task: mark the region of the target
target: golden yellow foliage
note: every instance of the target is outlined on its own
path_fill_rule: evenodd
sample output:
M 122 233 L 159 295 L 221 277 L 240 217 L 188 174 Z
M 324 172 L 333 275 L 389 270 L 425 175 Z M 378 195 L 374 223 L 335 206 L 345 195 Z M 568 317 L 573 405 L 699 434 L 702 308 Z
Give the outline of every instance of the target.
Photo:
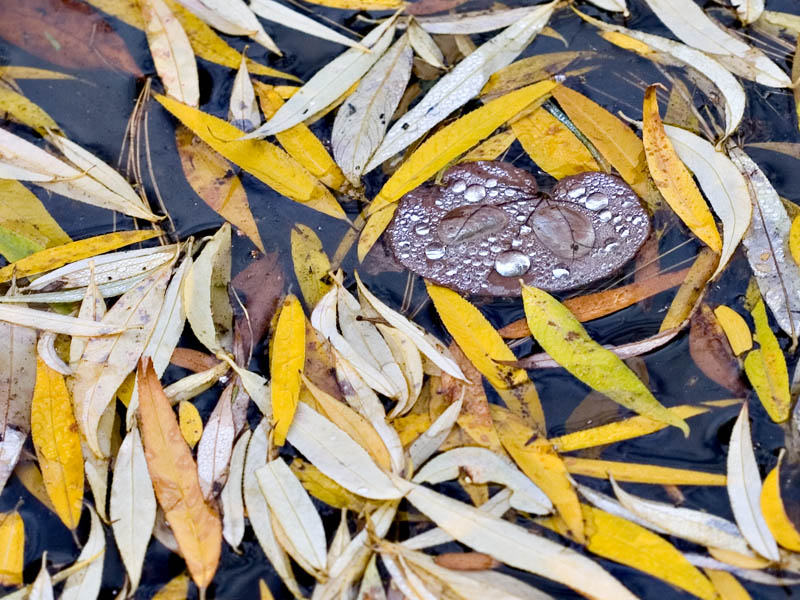
M 285 300 L 279 315 L 273 339 L 270 366 L 272 378 L 272 416 L 274 428 L 273 432 L 275 445 L 280 446 L 284 444 L 287 433 L 292 422 L 299 398 L 301 379 L 305 358 L 305 316 L 299 300 L 293 295 L 289 295 Z

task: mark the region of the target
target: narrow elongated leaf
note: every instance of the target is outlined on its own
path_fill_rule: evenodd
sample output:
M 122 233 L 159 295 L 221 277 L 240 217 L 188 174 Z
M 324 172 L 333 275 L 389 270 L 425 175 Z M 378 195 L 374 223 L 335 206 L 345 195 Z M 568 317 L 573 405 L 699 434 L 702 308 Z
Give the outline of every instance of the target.
M 48 552 L 44 551 L 43 558 L 40 570 L 30 589 L 29 593 L 27 596 L 28 600 L 54 600 L 53 582 L 47 570 L 46 557 Z
M 120 298 L 103 318 L 101 323 L 113 326 L 124 327 L 125 331 L 117 336 L 90 339 L 87 343 L 73 380 L 73 398 L 81 431 L 90 449 L 99 457 L 108 456 L 108 450 L 101 447 L 98 435 L 98 426 L 102 416 L 122 382 L 135 367 L 152 334 L 164 300 L 164 295 L 171 272 L 172 266 L 168 265 L 144 280 Z
M 263 27 L 244 0 L 204 0 L 197 2 L 186 0 L 182 0 L 183 4 L 196 11 L 200 9 L 198 16 L 217 29 L 231 35 L 248 35 L 255 41 L 280 56 L 282 53 L 270 36 L 265 32 Z
M 623 12 L 624 16 L 628 16 L 628 11 L 626 3 L 626 0 L 588 0 L 593 4 L 605 10 L 613 12 Z
M 369 53 L 357 47 L 350 49 L 329 63 L 319 71 L 304 85 L 278 111 L 268 122 L 247 136 L 249 138 L 273 135 L 297 124 L 325 108 L 346 92 L 357 81 L 362 77 L 387 49 L 393 38 L 395 29 L 395 18 L 391 18 L 376 27 L 361 41 L 361 45 L 369 49 Z
M 643 113 L 643 142 L 648 165 L 656 185 L 670 206 L 691 231 L 716 253 L 721 251 L 722 243 L 712 215 L 708 207 L 688 170 L 679 159 L 665 132 L 659 113 L 655 86 L 650 86 L 645 95 Z
M 88 337 L 114 335 L 124 331 L 124 327 L 108 323 L 91 321 L 21 306 L 8 306 L 2 305 L 0 309 L 0 321 L 4 322 L 55 333 Z
M 396 111 L 410 77 L 413 55 L 407 35 L 400 38 L 370 69 L 361 80 L 357 88 L 342 104 L 336 115 L 331 136 L 331 142 L 334 158 L 351 184 L 360 188 L 362 175 L 368 160 L 380 144 L 386 131 L 390 117 Z
M 308 17 L 274 0 L 251 0 L 250 7 L 255 14 L 269 21 L 275 22 L 294 30 L 329 41 L 352 47 L 360 47 L 359 43 Z
M 111 488 L 109 514 L 114 537 L 130 581 L 130 592 L 135 591 L 139 584 L 146 551 L 155 524 L 157 504 L 138 427 L 134 427 L 126 436 L 118 451 Z
M 794 552 L 800 551 L 800 533 L 787 514 L 781 491 L 780 469 L 784 455 L 782 451 L 777 464 L 770 472 L 765 479 L 760 498 L 761 511 L 771 532 L 779 545 Z
M 690 132 L 676 127 L 666 125 L 665 130 L 680 159 L 693 173 L 717 216 L 721 219 L 723 227 L 722 251 L 717 269 L 712 277 L 716 277 L 724 268 L 750 225 L 752 213 L 750 197 L 745 179 L 729 158 L 723 153 L 715 150 L 709 142 Z
M 233 549 L 237 549 L 243 538 L 245 529 L 245 521 L 243 497 L 243 480 L 245 459 L 248 445 L 251 435 L 250 429 L 246 429 L 236 442 L 231 456 L 230 467 L 227 481 L 220 495 L 223 524 L 223 537 Z
M 408 41 L 416 54 L 430 65 L 441 70 L 445 68 L 445 60 L 441 50 L 428 32 L 419 25 L 417 20 L 413 19 L 409 21 L 407 30 L 408 36 Z
M 36 330 L 25 327 L 21 327 L 5 322 L 0 322 L 0 339 L 4 339 L 4 350 L 0 355 L 0 432 L 2 436 L 0 443 L 0 492 L 17 462 L 22 445 L 31 429 L 31 407 L 36 381 Z
M 6 86 L 0 86 L 0 106 L 9 120 L 20 123 L 34 129 L 43 136 L 47 130 L 56 131 L 60 131 L 59 126 L 47 112 L 38 105 L 20 93 Z
M 228 120 L 235 126 L 246 132 L 251 131 L 260 125 L 261 120 L 253 86 L 247 67 L 246 59 L 243 54 L 241 63 L 234 80 L 229 107 Z
M 523 19 L 539 8 L 538 6 L 524 6 L 519 8 L 463 12 L 449 15 L 425 17 L 418 17 L 416 20 L 425 31 L 434 34 L 468 34 L 482 33 L 507 27 Z
M 764 12 L 765 4 L 765 0 L 732 0 L 732 3 L 735 7 L 740 20 L 744 26 L 757 21 Z
M 463 405 L 463 400 L 459 399 L 447 407 L 413 443 L 408 450 L 408 455 L 411 465 L 415 467 L 424 464 L 432 455 L 438 451 L 441 446 L 450 434 L 456 423 L 459 414 Z
M 344 211 L 328 190 L 304 168 L 277 146 L 264 141 L 241 139 L 241 131 L 229 123 L 165 96 L 156 95 L 155 98 L 198 137 L 224 157 L 242 168 L 279 193 L 297 202 L 336 218 L 345 218 Z
M 0 192 L 5 200 L 0 207 L 0 251 L 7 261 L 18 260 L 34 252 L 42 249 L 70 242 L 70 238 L 50 215 L 40 200 L 27 188 L 16 180 L 0 180 Z
M 732 431 L 727 460 L 727 471 L 728 477 L 727 488 L 733 514 L 741 532 L 752 548 L 762 556 L 774 561 L 779 559 L 778 547 L 760 510 L 760 498 L 762 486 L 751 440 L 748 407 L 745 402 Z
M 235 434 L 231 402 L 234 389 L 234 383 L 230 382 L 220 396 L 216 406 L 209 417 L 197 448 L 197 462 L 198 478 L 203 495 L 210 503 L 223 487 L 228 474 L 228 466 L 230 462 Z
M 752 348 L 753 339 L 749 327 L 741 315 L 726 305 L 721 305 L 714 309 L 714 313 L 723 329 L 733 352 L 738 356 Z
M 283 460 L 279 458 L 268 463 L 256 471 L 259 484 L 276 521 L 280 524 L 297 553 L 314 569 L 321 571 L 325 569 L 327 562 L 325 533 L 321 519 L 305 489 Z
M 306 305 L 311 311 L 322 298 L 332 288 L 327 275 L 332 266 L 318 236 L 310 227 L 298 223 L 291 230 L 291 251 L 294 270 Z
M 68 577 L 61 595 L 61 600 L 96 600 L 101 587 L 104 562 L 103 558 L 106 545 L 105 533 L 100 519 L 95 511 L 90 509 L 91 520 L 89 536 L 76 562 L 91 561 L 86 568 Z
M 216 511 L 204 501 L 198 479 L 196 465 L 189 449 L 182 437 L 177 421 L 149 359 L 145 358 L 140 362 L 137 375 L 139 382 L 141 427 L 146 459 L 158 500 L 187 564 L 189 571 L 198 587 L 205 588 L 211 581 L 217 568 L 221 551 L 222 534 L 220 518 Z
M 592 340 L 581 325 L 567 309 L 553 297 L 539 289 L 523 285 L 523 301 L 529 326 L 534 337 L 546 352 L 578 379 L 622 405 L 643 415 L 678 427 L 688 436 L 689 428 L 685 421 L 663 407 L 639 378 L 614 354 Z
M 752 312 L 759 348 L 748 353 L 745 359 L 745 370 L 750 381 L 757 393 L 759 399 L 772 420 L 778 423 L 786 422 L 790 418 L 791 404 L 788 370 L 783 352 L 775 335 L 770 328 L 763 300 L 759 298 Z
M 279 446 L 283 445 L 292 422 L 298 402 L 303 366 L 305 362 L 305 318 L 301 304 L 295 296 L 291 295 L 284 301 L 276 326 L 271 357 L 272 391 L 273 429 L 274 443 Z
M 552 2 L 536 8 L 472 53 L 433 86 L 417 105 L 395 122 L 365 168 L 365 173 L 370 171 L 423 136 L 433 127 L 480 92 L 491 74 L 512 62 L 546 24 L 557 4 Z
M 38 358 L 36 368 L 36 382 L 31 409 L 31 431 L 46 490 L 61 521 L 70 529 L 75 529 L 80 519 L 84 488 L 83 461 L 80 444 L 80 439 L 69 393 L 63 376 L 49 368 L 42 360 Z
M 692 485 L 725 486 L 727 479 L 725 475 L 700 471 L 636 463 L 568 457 L 564 457 L 564 463 L 571 474 L 607 479 L 612 475 L 616 481 L 669 485 Z
M 596 563 L 571 549 L 531 533 L 519 526 L 488 515 L 477 509 L 412 483 L 407 498 L 414 506 L 457 540 L 479 552 L 483 552 L 510 566 L 528 571 L 563 584 L 596 599 L 606 598 L 616 600 L 635 599 L 634 595 Z
M 21 516 L 16 510 L 12 512 L 0 513 L 0 552 L 0 585 L 7 586 L 16 586 L 22 584 L 23 580 L 24 550 L 24 523 Z

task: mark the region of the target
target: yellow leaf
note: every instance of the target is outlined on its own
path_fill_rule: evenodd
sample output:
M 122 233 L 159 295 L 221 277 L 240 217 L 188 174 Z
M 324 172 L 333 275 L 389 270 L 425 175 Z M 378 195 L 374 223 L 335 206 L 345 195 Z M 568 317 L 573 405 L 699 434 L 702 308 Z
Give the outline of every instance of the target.
M 599 32 L 599 35 L 611 43 L 621 48 L 635 52 L 643 56 L 648 56 L 652 54 L 658 54 L 649 46 L 643 42 L 619 32 L 613 31 L 603 31 Z
M 73 411 L 71 399 L 63 376 L 47 366 L 41 358 L 37 358 L 37 373 L 31 409 L 31 422 L 32 438 L 41 469 L 45 488 L 61 521 L 70 529 L 75 529 L 79 522 L 82 508 L 84 485 L 84 468 L 79 430 Z
M 714 273 L 719 262 L 719 255 L 708 248 L 701 248 L 696 258 L 675 295 L 658 331 L 663 332 L 683 325 L 685 321 L 690 316 L 708 281 Z
M 65 80 L 73 80 L 78 79 L 72 75 L 47 69 L 32 67 L 13 65 L 0 67 L 0 78 L 7 80 L 33 80 L 42 79 Z
M 492 160 L 498 159 L 512 145 L 516 138 L 514 131 L 510 129 L 506 129 L 488 138 L 483 142 L 471 150 L 460 159 L 459 162 L 468 162 Z
M 319 238 L 311 227 L 301 224 L 295 224 L 291 232 L 291 248 L 294 270 L 306 305 L 311 311 L 319 301 L 332 287 L 328 274 L 331 268 L 330 262 Z
M 346 218 L 344 211 L 329 191 L 303 167 L 277 146 L 262 140 L 241 140 L 242 133 L 239 129 L 221 119 L 162 95 L 154 95 L 157 100 L 196 135 L 224 157 L 247 171 L 282 195 L 328 215 L 342 219 Z
M 11 120 L 35 129 L 38 133 L 43 134 L 49 129 L 54 131 L 59 132 L 60 128 L 50 115 L 45 112 L 42 108 L 23 95 L 18 93 L 11 88 L 0 85 L 0 110 Z
M 659 113 L 656 86 L 650 86 L 645 95 L 643 110 L 643 141 L 648 167 L 657 187 L 669 205 L 677 215 L 697 237 L 716 253 L 721 253 L 722 243 L 713 215 L 689 171 L 680 159 L 665 132 Z
M 584 541 L 584 524 L 577 493 L 571 483 L 564 463 L 549 441 L 526 426 L 522 420 L 509 411 L 492 404 L 492 416 L 496 430 L 505 449 L 520 468 L 549 498 L 566 524 L 572 536 L 581 543 Z
M 752 337 L 748 326 L 741 315 L 737 312 L 725 305 L 721 305 L 714 309 L 714 313 L 723 329 L 733 351 L 737 356 L 752 348 Z
M 259 596 L 260 600 L 274 600 L 274 597 L 266 583 L 263 579 L 259 579 Z
M 539 168 L 558 179 L 587 171 L 601 171 L 600 167 L 584 144 L 560 121 L 543 108 L 539 108 L 530 115 L 511 122 L 511 128 L 524 149 Z
M 732 574 L 727 571 L 707 568 L 703 570 L 714 586 L 721 600 L 751 600 L 751 597 L 747 591 Z
M 23 580 L 24 552 L 24 524 L 20 514 L 16 511 L 5 513 L 0 513 L 0 586 L 16 586 L 22 584 Z
M 292 422 L 299 398 L 301 379 L 305 358 L 305 316 L 299 300 L 293 295 L 289 295 L 284 301 L 276 325 L 271 355 L 270 370 L 272 377 L 272 416 L 274 428 L 273 432 L 275 445 L 280 446 L 284 444 L 287 433 Z
M 339 509 L 345 508 L 357 514 L 361 513 L 365 507 L 364 499 L 347 490 L 318 470 L 314 465 L 296 457 L 290 465 L 292 471 L 299 480 L 308 493 L 324 503 Z
M 264 252 L 264 246 L 249 206 L 247 195 L 239 177 L 232 171 L 231 164 L 185 127 L 179 125 L 176 129 L 176 143 L 184 174 L 188 182 L 197 195 L 213 210 L 247 235 L 260 251 Z
M 283 148 L 315 177 L 334 190 L 339 190 L 345 183 L 344 175 L 323 144 L 311 131 L 304 122 L 276 134 L 276 138 Z M 273 87 L 256 81 L 254 86 L 259 98 L 260 104 L 266 118 L 270 119 L 284 103 Z
M 586 521 L 587 549 L 595 554 L 622 564 L 630 566 L 687 591 L 698 597 L 709 600 L 716 598 L 716 593 L 710 581 L 695 567 L 670 543 L 658 535 L 628 520 L 587 505 L 583 505 L 583 511 Z
M 558 452 L 567 452 L 604 445 L 643 436 L 663 429 L 668 426 L 663 422 L 641 416 L 636 416 L 623 420 L 549 439 Z M 678 418 L 685 419 L 708 412 L 710 407 L 702 406 L 681 405 L 667 409 Z
M 15 468 L 14 473 L 29 493 L 41 503 L 49 510 L 55 513 L 55 508 L 47 494 L 44 484 L 42 474 L 39 468 L 33 460 L 20 461 Z
M 203 428 L 202 420 L 196 407 L 190 402 L 183 400 L 179 404 L 179 422 L 182 435 L 187 444 L 192 448 L 196 445 L 202 436 Z
M 186 573 L 182 573 L 172 579 L 165 585 L 157 591 L 151 600 L 184 600 L 187 598 L 189 589 L 189 578 Z
M 450 334 L 469 360 L 488 380 L 497 391 L 513 389 L 519 386 L 526 386 L 530 381 L 524 370 L 501 364 L 495 361 L 515 361 L 516 357 L 499 334 L 480 311 L 457 293 L 447 288 L 427 283 L 427 289 L 439 316 Z M 544 414 L 537 395 L 528 394 L 521 406 L 521 416 L 528 422 L 544 431 Z
M 565 51 L 552 53 L 539 54 L 516 61 L 494 73 L 481 91 L 481 97 L 493 97 L 545 79 L 549 79 L 555 74 L 567 67 L 572 61 L 581 56 L 580 52 Z
M 689 428 L 685 421 L 661 405 L 647 387 L 619 357 L 591 339 L 581 324 L 567 308 L 547 293 L 536 288 L 523 285 L 522 290 L 524 308 L 529 327 L 535 339 L 554 360 L 579 380 L 625 407 L 653 419 L 678 427 L 688 436 Z
M 620 175 L 652 208 L 659 203 L 658 195 L 653 189 L 649 180 L 646 160 L 642 142 L 629 126 L 607 110 L 583 95 L 567 87 L 561 86 L 553 90 L 553 96 L 578 129 L 589 139 L 601 155 L 618 171 Z
M 369 217 L 358 239 L 357 250 L 358 261 L 363 261 L 369 251 L 381 236 L 393 217 L 396 208 L 396 204 L 390 204 L 383 207 L 382 209 L 372 213 Z
M 563 457 L 564 462 L 570 474 L 606 479 L 611 475 L 619 482 L 646 483 L 668 485 L 726 486 L 726 475 L 652 465 L 589 459 L 573 457 Z
M 0 204 L 0 228 L 9 232 L 16 238 L 27 241 L 27 247 L 33 250 L 19 252 L 20 243 L 14 244 L 0 233 L 0 252 L 10 261 L 18 260 L 31 253 L 45 248 L 67 243 L 72 240 L 51 216 L 38 198 L 20 182 L 15 180 L 0 180 L 0 196 L 3 200 Z
M 160 383 L 149 358 L 145 357 L 140 361 L 137 374 L 139 388 L 139 408 L 140 426 L 148 468 L 156 495 L 193 579 L 199 588 L 206 588 L 211 581 L 217 568 L 221 552 L 222 536 L 221 520 L 216 510 L 205 502 L 199 482 L 196 465 L 189 448 L 183 438 L 173 411 Z
M 755 554 L 751 554 L 747 555 L 731 550 L 708 547 L 708 551 L 711 557 L 721 562 L 743 569 L 748 569 L 759 570 L 771 566 L 772 562 L 768 559 L 763 558 Z
M 81 240 L 46 249 L 12 263 L 0 269 L 0 282 L 8 281 L 15 275 L 19 277 L 25 277 L 58 268 L 66 264 L 108 252 L 132 244 L 141 242 L 150 239 L 159 235 L 159 231 L 146 230 L 142 231 L 133 230 L 110 233 Z
M 313 4 L 335 8 L 351 10 L 393 10 L 402 7 L 404 3 L 402 0 L 308 0 Z
M 776 467 L 772 469 L 765 479 L 763 485 L 760 500 L 761 510 L 769 528 L 779 545 L 794 552 L 800 552 L 800 533 L 789 518 L 786 512 L 780 489 L 780 470 L 783 454 L 782 452 Z
M 777 423 L 785 422 L 790 417 L 791 400 L 788 371 L 784 355 L 778 341 L 769 324 L 763 300 L 759 298 L 751 313 L 755 324 L 755 337 L 761 348 L 749 352 L 744 361 L 745 371 L 750 382 L 757 393 L 759 399 L 772 420 Z
M 800 265 L 800 215 L 794 218 L 791 225 L 788 243 L 791 255 L 796 264 Z

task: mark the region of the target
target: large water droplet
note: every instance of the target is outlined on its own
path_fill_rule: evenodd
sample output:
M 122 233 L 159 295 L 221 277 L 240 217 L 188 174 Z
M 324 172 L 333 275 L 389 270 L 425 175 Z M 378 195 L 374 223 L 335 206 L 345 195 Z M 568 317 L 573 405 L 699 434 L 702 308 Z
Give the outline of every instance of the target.
M 498 182 L 496 178 L 490 178 L 486 180 L 485 185 L 486 187 L 491 188 L 497 186 Z
M 430 260 L 437 260 L 443 258 L 445 254 L 445 246 L 438 244 L 431 244 L 426 248 L 425 253 L 426 257 Z
M 486 194 L 486 190 L 484 186 L 479 184 L 475 184 L 468 186 L 464 192 L 464 197 L 467 201 L 472 202 L 478 202 L 485 198 Z
M 430 231 L 430 226 L 425 223 L 421 223 L 423 224 L 418 224 L 415 229 L 416 234 L 422 236 L 423 236 L 427 235 Z
M 530 258 L 526 255 L 520 252 L 514 250 L 510 250 L 502 253 L 496 257 L 494 264 L 494 269 L 501 275 L 505 277 L 519 277 L 525 274 L 530 267 Z
M 558 265 L 552 269 L 552 273 L 553 277 L 557 278 L 568 277 L 570 273 L 569 269 L 563 265 Z
M 459 194 L 465 191 L 467 186 L 466 187 L 466 182 L 462 180 L 458 180 L 453 184 L 452 188 L 451 188 L 454 193 Z
M 582 186 L 571 189 L 567 194 L 570 198 L 574 199 L 578 198 L 586 193 L 586 188 Z
M 587 209 L 595 211 L 599 210 L 604 209 L 608 206 L 609 200 L 608 196 L 601 192 L 595 192 L 588 196 L 586 200 L 585 205 Z
M 598 219 L 602 222 L 607 222 L 611 220 L 613 216 L 613 214 L 608 210 L 604 210 L 598 214 Z

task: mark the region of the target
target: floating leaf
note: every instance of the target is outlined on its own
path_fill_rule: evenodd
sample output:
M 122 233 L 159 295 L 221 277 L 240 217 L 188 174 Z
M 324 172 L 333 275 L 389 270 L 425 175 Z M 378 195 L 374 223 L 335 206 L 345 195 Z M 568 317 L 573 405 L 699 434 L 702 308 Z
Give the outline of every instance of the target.
M 707 304 L 703 303 L 697 311 L 692 315 L 689 336 L 689 348 L 690 354 L 695 363 L 708 378 L 737 395 L 745 395 L 746 391 L 741 378 L 741 364 L 732 351 L 723 330 L 714 313 Z
M 659 328 L 660 334 L 682 328 L 692 313 L 708 282 L 718 267 L 720 256 L 707 247 L 702 247 L 675 295 Z
M 164 96 L 156 95 L 155 98 L 198 137 L 227 159 L 247 171 L 282 195 L 336 218 L 345 218 L 344 211 L 325 187 L 293 159 L 275 145 L 262 141 L 240 139 L 241 131 L 229 123 Z
M 781 491 L 780 478 L 780 469 L 783 457 L 783 451 L 778 459 L 778 463 L 769 473 L 765 479 L 761 492 L 760 501 L 761 512 L 770 531 L 781 546 L 795 552 L 800 551 L 800 533 L 790 519 L 787 514 Z
M 16 586 L 22 584 L 23 580 L 24 548 L 24 525 L 21 515 L 16 511 L 0 513 L 0 546 L 3 550 L 0 554 L 0 585 L 7 586 Z
M 54 600 L 53 582 L 47 570 L 46 559 L 48 552 L 44 551 L 43 558 L 39 573 L 31 586 L 30 591 L 27 597 L 30 600 Z
M 732 0 L 732 3 L 735 7 L 740 20 L 744 26 L 753 23 L 758 20 L 764 11 L 765 5 L 764 0 Z
M 694 234 L 715 252 L 719 253 L 722 248 L 722 243 L 712 215 L 690 173 L 681 161 L 666 134 L 659 113 L 655 86 L 650 86 L 645 95 L 643 114 L 643 142 L 648 165 L 656 185 L 672 209 Z
M 139 384 L 141 429 L 147 463 L 159 503 L 164 510 L 166 519 L 177 541 L 193 579 L 199 588 L 207 588 L 217 568 L 221 550 L 221 522 L 216 510 L 204 502 L 197 475 L 197 468 L 188 447 L 182 437 L 177 421 L 149 359 L 145 358 L 139 364 L 137 376 Z
M 42 360 L 38 358 L 36 370 L 36 382 L 31 409 L 31 428 L 34 445 L 41 468 L 45 487 L 59 517 L 69 529 L 75 529 L 80 519 L 84 490 L 83 461 L 80 444 L 80 439 L 69 393 L 63 376 L 49 368 Z
M 725 475 L 700 471 L 634 463 L 589 459 L 574 457 L 564 457 L 564 462 L 570 474 L 607 479 L 612 476 L 616 481 L 668 485 L 686 485 L 725 486 L 727 480 Z
M 332 42 L 352 47 L 360 47 L 359 43 L 290 8 L 273 0 L 252 0 L 249 6 L 255 14 L 269 21 L 276 22 L 285 27 Z
M 22 124 L 32 128 L 42 135 L 48 130 L 60 131 L 58 124 L 39 106 L 23 95 L 10 88 L 0 85 L 0 109 L 2 109 L 8 119 Z
M 223 538 L 236 550 L 243 539 L 245 528 L 243 494 L 242 490 L 245 459 L 251 433 L 250 429 L 245 429 L 234 446 L 231 457 L 230 468 L 227 481 L 220 494 L 220 501 L 223 518 Z
M 88 562 L 87 567 L 67 578 L 64 588 L 60 597 L 63 600 L 96 600 L 101 587 L 104 563 L 103 557 L 106 547 L 105 531 L 99 517 L 94 510 L 90 509 L 91 521 L 89 536 L 78 557 L 77 562 Z
M 753 340 L 748 326 L 740 314 L 729 307 L 724 305 L 721 305 L 714 309 L 714 313 L 724 331 L 733 351 L 737 356 L 751 349 Z
M 783 352 L 775 335 L 769 326 L 764 302 L 760 298 L 751 312 L 755 325 L 755 335 L 760 347 L 749 352 L 744 361 L 745 369 L 747 376 L 757 393 L 759 399 L 772 420 L 778 423 L 784 422 L 790 418 L 791 404 L 788 370 Z
M 298 402 L 303 367 L 305 360 L 305 318 L 301 304 L 295 296 L 291 295 L 285 300 L 279 315 L 275 332 L 271 356 L 270 370 L 272 375 L 272 404 L 274 431 L 273 429 L 274 443 L 278 446 L 282 446 L 292 422 Z
M 251 131 L 260 125 L 261 120 L 253 86 L 247 67 L 246 59 L 243 54 L 241 63 L 234 80 L 229 106 L 228 119 L 233 125 L 246 132 Z
M 199 481 L 202 492 L 207 501 L 212 501 L 216 497 L 224 485 L 226 479 L 231 458 L 235 434 L 232 410 L 232 396 L 237 387 L 231 381 L 225 388 L 220 396 L 214 409 L 208 419 L 197 448 L 197 468 Z
M 418 104 L 395 122 L 366 166 L 364 172 L 370 171 L 420 138 L 454 111 L 479 94 L 491 74 L 512 62 L 546 24 L 555 8 L 555 1 L 533 9 L 509 27 L 473 52 L 433 86 Z M 479 138 L 489 134 L 491 130 Z
M 69 243 L 71 239 L 50 215 L 40 200 L 17 180 L 0 180 L 0 193 L 4 199 L 0 207 L 0 252 L 10 263 L 44 248 Z
M 664 408 L 635 374 L 615 355 L 592 340 L 570 311 L 547 293 L 528 286 L 523 286 L 523 301 L 529 326 L 534 337 L 544 350 L 579 380 L 624 406 L 643 415 L 678 427 L 688 436 L 689 428 L 685 421 Z
M 179 424 L 182 435 L 189 447 L 193 448 L 201 438 L 203 431 L 203 425 L 202 420 L 196 407 L 186 400 L 182 400 L 179 404 Z
M 744 403 L 732 431 L 727 460 L 727 468 L 728 478 L 727 487 L 732 511 L 741 532 L 752 548 L 762 556 L 773 561 L 779 560 L 778 547 L 760 510 L 760 499 L 762 488 L 761 479 L 755 457 L 750 434 L 749 414 L 747 403 Z
M 294 269 L 306 306 L 312 310 L 331 288 L 327 273 L 331 270 L 330 262 L 319 238 L 311 227 L 301 224 L 295 224 L 291 232 L 291 247 Z

